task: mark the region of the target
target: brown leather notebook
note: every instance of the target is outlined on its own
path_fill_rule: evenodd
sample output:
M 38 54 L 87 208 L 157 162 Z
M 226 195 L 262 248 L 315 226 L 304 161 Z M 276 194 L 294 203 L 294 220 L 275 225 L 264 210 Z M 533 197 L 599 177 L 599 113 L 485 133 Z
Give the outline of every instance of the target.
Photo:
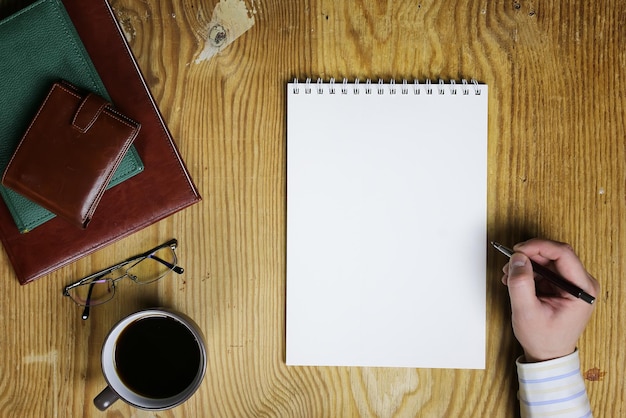
M 117 112 L 107 100 L 91 92 L 82 92 L 68 82 L 55 82 L 18 145 L 2 177 L 2 184 L 64 219 L 82 228 L 87 227 L 107 186 L 140 129 L 140 124 Z
M 64 0 L 64 4 L 113 102 L 119 111 L 141 124 L 141 129 L 133 143 L 145 165 L 144 172 L 105 192 L 98 206 L 98 214 L 84 231 L 73 226 L 61 219 L 55 218 L 25 234 L 19 232 L 5 204 L 0 202 L 0 239 L 21 284 L 26 284 L 168 216 L 199 201 L 200 196 L 176 147 L 142 75 L 110 6 L 106 0 Z

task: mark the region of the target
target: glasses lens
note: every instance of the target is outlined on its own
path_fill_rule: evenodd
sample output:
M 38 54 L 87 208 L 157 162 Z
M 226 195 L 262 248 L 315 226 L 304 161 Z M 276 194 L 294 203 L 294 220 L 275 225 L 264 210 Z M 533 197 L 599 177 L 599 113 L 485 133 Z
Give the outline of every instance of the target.
M 149 256 L 139 261 L 127 269 L 127 272 L 130 277 L 138 283 L 143 284 L 150 283 L 160 279 L 172 270 L 176 266 L 177 262 L 176 256 L 173 249 L 168 246 L 156 251 Z
M 104 279 L 88 282 L 84 284 L 73 288 L 68 291 L 70 297 L 78 304 L 82 306 L 93 306 L 102 304 L 112 299 L 115 293 L 115 286 L 113 281 L 110 277 Z

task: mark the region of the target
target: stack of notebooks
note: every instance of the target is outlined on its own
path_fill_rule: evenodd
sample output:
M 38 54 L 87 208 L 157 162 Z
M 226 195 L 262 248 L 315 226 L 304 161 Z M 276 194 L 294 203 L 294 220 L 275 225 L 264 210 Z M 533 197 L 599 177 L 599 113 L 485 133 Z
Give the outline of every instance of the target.
M 99 202 L 88 227 L 81 229 L 6 187 L 0 188 L 0 238 L 20 284 L 28 283 L 199 201 L 200 197 L 157 107 L 107 0 L 82 1 L 78 0 L 39 0 L 0 22 L 0 75 L 0 124 L 2 131 L 0 142 L 0 170 L 5 170 L 19 142 L 53 83 L 64 80 L 84 91 L 92 92 L 113 103 L 119 112 L 141 125 L 133 144 L 120 162 Z

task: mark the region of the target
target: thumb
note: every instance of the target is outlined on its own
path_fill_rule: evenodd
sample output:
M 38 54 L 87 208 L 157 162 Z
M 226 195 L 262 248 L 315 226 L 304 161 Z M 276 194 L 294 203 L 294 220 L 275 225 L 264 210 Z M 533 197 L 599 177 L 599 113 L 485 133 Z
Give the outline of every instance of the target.
M 537 303 L 536 291 L 533 271 L 531 262 L 527 256 L 521 253 L 514 253 L 509 262 L 509 270 L 507 284 L 511 301 L 511 305 L 513 313 L 520 313 L 528 309 L 532 309 Z

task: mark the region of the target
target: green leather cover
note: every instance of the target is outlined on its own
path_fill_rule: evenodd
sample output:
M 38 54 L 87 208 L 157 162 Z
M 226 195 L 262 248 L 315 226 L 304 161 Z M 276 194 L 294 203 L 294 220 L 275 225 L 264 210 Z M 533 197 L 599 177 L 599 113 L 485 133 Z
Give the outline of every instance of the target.
M 50 88 L 53 82 L 63 79 L 81 89 L 94 92 L 110 101 L 109 96 L 78 35 L 63 5 L 60 0 L 40 0 L 0 22 L 0 172 L 4 171 L 16 147 Z M 54 214 L 0 184 L 0 192 L 12 215 L 20 232 L 27 232 L 53 218 Z M 144 166 L 135 148 L 131 147 L 120 164 L 108 186 L 110 188 L 143 171 Z

